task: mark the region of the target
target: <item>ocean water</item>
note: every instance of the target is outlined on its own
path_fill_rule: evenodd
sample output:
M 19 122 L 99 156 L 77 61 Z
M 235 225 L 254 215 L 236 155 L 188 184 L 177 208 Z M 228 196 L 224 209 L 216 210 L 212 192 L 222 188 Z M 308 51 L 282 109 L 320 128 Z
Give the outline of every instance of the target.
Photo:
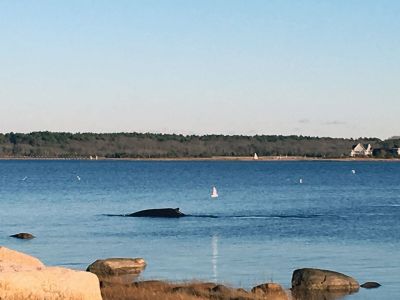
M 0 161 L 0 244 L 36 256 L 49 265 L 60 265 L 83 270 L 96 259 L 111 257 L 143 257 L 149 264 L 140 277 L 147 279 L 189 280 L 194 279 L 216 281 L 246 288 L 271 280 L 290 288 L 291 273 L 297 268 L 314 267 L 335 270 L 352 276 L 362 283 L 366 281 L 379 281 L 383 286 L 374 290 L 362 290 L 344 299 L 398 299 L 400 295 L 400 162 L 331 162 L 195 161 L 7 161 Z M 106 214 L 126 214 L 145 208 L 179 207 L 181 211 L 192 216 L 176 219 L 134 218 L 111 216 Z M 37 238 L 29 241 L 13 239 L 7 236 L 19 232 L 32 232 Z M 215 184 L 220 197 L 211 200 L 210 191 Z

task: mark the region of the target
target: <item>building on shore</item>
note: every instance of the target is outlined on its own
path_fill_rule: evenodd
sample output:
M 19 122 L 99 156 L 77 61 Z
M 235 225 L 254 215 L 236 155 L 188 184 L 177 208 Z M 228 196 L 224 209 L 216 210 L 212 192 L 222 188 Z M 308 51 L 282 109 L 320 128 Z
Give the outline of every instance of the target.
M 372 148 L 371 144 L 364 144 L 358 143 L 358 144 L 353 146 L 350 155 L 352 157 L 364 157 L 371 156 L 373 151 Z

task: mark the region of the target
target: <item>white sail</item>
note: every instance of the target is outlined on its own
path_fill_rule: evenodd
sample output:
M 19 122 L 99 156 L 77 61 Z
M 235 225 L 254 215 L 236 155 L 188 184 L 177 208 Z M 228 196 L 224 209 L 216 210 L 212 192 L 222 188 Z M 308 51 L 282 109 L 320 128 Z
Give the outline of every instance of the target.
M 217 198 L 218 197 L 218 193 L 216 188 L 215 185 L 212 189 L 211 197 L 213 198 Z
M 258 156 L 257 153 L 254 153 L 254 157 L 253 158 L 254 160 L 258 160 Z

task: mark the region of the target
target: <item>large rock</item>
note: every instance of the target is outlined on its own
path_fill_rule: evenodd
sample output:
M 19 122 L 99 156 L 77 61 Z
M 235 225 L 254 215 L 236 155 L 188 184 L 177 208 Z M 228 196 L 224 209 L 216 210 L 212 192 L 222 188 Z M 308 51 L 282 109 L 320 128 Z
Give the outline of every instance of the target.
M 64 299 L 75 300 L 102 300 L 98 279 L 96 275 L 86 272 L 56 267 L 48 267 L 41 270 L 31 271 L 9 272 L 0 272 L 0 299 L 7 299 L 58 300 Z
M 102 300 L 100 291 L 98 278 L 93 274 L 86 272 L 56 267 L 46 267 L 37 259 L 28 255 L 2 247 L 0 247 L 0 299 L 27 300 L 59 300 L 63 299 L 78 300 Z
M 38 259 L 29 255 L 0 246 L 0 272 L 5 272 L 12 271 L 16 272 L 18 271 L 39 270 L 45 267 L 43 263 Z
M 94 273 L 94 274 L 102 276 L 102 275 L 109 276 L 120 275 L 141 272 L 146 266 L 146 261 L 142 258 L 109 258 L 105 259 L 97 260 L 93 263 L 87 267 L 87 271 Z
M 344 274 L 328 270 L 315 269 L 309 268 L 302 268 L 294 271 L 292 277 L 292 289 L 303 290 L 331 291 L 333 292 L 340 291 L 351 293 L 359 290 L 359 283 L 355 279 Z
M 106 283 L 115 282 L 124 283 L 128 284 L 133 282 L 137 278 L 141 272 L 146 266 L 146 261 L 142 258 L 107 258 L 109 259 L 97 260 L 93 263 L 87 267 L 87 271 L 96 274 L 100 280 L 103 285 Z
M 179 208 L 162 208 L 160 209 L 151 209 L 143 210 L 130 214 L 125 215 L 125 216 L 130 217 L 151 217 L 170 218 L 177 218 L 181 217 L 186 216 L 186 215 L 179 211 Z

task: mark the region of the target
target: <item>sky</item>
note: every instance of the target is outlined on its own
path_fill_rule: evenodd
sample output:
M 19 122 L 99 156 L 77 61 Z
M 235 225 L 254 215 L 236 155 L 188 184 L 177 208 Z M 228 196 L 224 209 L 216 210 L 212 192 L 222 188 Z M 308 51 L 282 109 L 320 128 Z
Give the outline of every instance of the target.
M 374 0 L 285 0 L 190 0 L 94 1 L 86 0 L 50 1 L 0 0 L 0 132 L 62 131 L 75 132 L 145 132 L 195 134 L 270 134 L 345 137 L 388 137 L 400 134 L 400 0 Z

